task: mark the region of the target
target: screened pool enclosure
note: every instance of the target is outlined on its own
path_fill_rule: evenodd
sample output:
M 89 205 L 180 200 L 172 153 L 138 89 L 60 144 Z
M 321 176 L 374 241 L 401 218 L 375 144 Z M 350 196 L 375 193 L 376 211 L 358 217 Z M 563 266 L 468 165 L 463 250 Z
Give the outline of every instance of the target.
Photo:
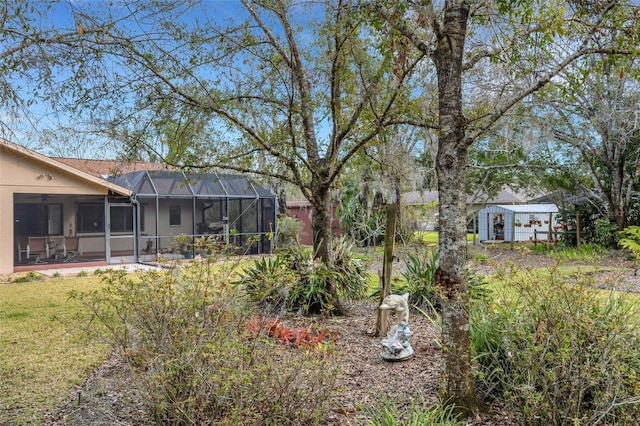
M 237 248 L 239 252 L 252 254 L 269 253 L 271 249 L 270 235 L 275 232 L 276 220 L 276 198 L 273 193 L 241 175 L 209 173 L 188 173 L 169 171 L 137 171 L 109 178 L 113 183 L 131 190 L 135 194 L 131 205 L 131 216 L 138 254 L 144 260 L 146 256 L 153 256 L 158 253 L 176 252 L 177 239 L 188 239 L 190 247 L 197 237 L 210 236 Z M 123 204 L 123 221 L 129 216 L 127 206 Z

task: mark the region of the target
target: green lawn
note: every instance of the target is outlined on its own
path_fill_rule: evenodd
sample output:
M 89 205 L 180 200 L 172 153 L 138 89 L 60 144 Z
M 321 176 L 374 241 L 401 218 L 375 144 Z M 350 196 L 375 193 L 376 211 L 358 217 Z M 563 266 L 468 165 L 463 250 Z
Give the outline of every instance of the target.
M 22 425 L 27 424 L 41 424 L 46 411 L 56 407 L 67 397 L 72 386 L 81 382 L 92 368 L 101 363 L 108 351 L 107 346 L 85 341 L 70 319 L 81 308 L 69 301 L 67 295 L 70 290 L 90 290 L 100 287 L 99 279 L 93 276 L 6 284 L 0 284 L 0 424 Z
M 416 235 L 416 240 L 421 241 L 428 244 L 430 243 L 437 244 L 438 242 L 438 231 L 425 231 L 423 232 L 416 232 L 415 237 Z M 468 232 L 467 237 L 467 241 L 473 241 L 474 234 Z

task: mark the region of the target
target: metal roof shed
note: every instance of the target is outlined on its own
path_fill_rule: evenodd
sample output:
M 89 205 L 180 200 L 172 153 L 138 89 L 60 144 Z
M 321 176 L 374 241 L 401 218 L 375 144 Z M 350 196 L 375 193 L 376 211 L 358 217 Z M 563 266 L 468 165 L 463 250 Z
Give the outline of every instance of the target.
M 533 240 L 536 235 L 541 234 L 546 239 L 549 232 L 553 232 L 553 226 L 558 225 L 557 220 L 558 207 L 553 204 L 523 204 L 521 205 L 499 205 L 487 207 L 478 211 L 478 228 L 480 241 L 501 240 L 509 242 Z
M 215 234 L 222 235 L 227 242 L 247 250 L 251 253 L 268 253 L 271 249 L 269 235 L 275 231 L 276 217 L 276 196 L 270 191 L 254 183 L 244 175 L 208 173 L 196 173 L 186 174 L 181 171 L 140 171 L 114 176 L 109 180 L 133 191 L 137 200 L 140 205 L 138 219 L 142 239 L 148 253 L 153 246 L 155 252 L 171 248 L 174 238 L 181 233 L 192 237 Z

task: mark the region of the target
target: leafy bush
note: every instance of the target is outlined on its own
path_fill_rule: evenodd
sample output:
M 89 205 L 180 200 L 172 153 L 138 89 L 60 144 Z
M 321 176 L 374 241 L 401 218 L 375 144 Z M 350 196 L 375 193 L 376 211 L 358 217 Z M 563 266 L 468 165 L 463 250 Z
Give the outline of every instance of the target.
M 589 241 L 600 246 L 608 248 L 612 248 L 616 246 L 617 242 L 617 234 L 618 228 L 617 224 L 612 222 L 607 219 L 599 219 L 595 221 L 595 229 Z
M 263 312 L 270 313 L 282 313 L 288 308 L 290 295 L 293 284 L 297 280 L 297 276 L 294 271 L 288 268 L 282 257 L 277 257 L 271 258 L 265 257 L 260 259 L 255 260 L 253 267 L 244 270 L 242 280 L 236 283 L 244 286 L 245 291 Z
M 640 260 L 640 226 L 634 226 L 630 226 L 624 229 L 618 233 L 618 245 L 621 247 L 630 251 L 636 260 Z
M 409 303 L 421 310 L 434 309 L 439 309 L 441 305 L 441 297 L 438 289 L 435 284 L 435 274 L 438 267 L 438 262 L 439 256 L 438 252 L 427 249 L 426 251 L 416 254 L 408 254 L 408 260 L 405 261 L 405 271 L 401 274 L 404 280 L 397 281 L 392 284 L 392 292 L 398 294 L 409 293 Z M 473 270 L 467 270 L 468 287 L 471 298 L 483 298 L 488 297 L 489 291 L 486 287 L 484 278 Z
M 591 243 L 608 248 L 616 247 L 618 226 L 609 220 L 604 213 L 605 210 L 599 200 L 591 199 L 590 201 L 575 205 L 570 208 L 561 210 L 558 215 L 558 219 L 563 225 L 564 231 L 561 235 L 561 239 L 565 246 L 574 248 L 577 244 L 577 235 L 576 231 L 578 223 L 575 216 L 579 214 L 580 233 L 581 243 Z
M 638 331 L 640 320 L 631 300 L 614 291 L 605 292 L 594 288 L 594 282 L 585 277 L 563 278 L 557 269 L 551 269 L 545 278 L 531 270 L 523 271 L 512 265 L 499 273 L 497 277 L 504 282 L 504 294 L 494 294 L 493 301 L 486 300 L 471 304 L 471 338 L 477 369 L 478 386 L 488 398 L 502 399 L 508 410 L 515 412 L 521 424 L 632 424 L 640 413 L 637 396 L 640 392 L 640 335 Z
M 381 203 L 381 197 L 379 193 L 373 193 L 367 190 L 363 191 L 363 183 L 361 179 L 349 179 L 341 184 L 342 189 L 340 199 L 336 210 L 337 218 L 345 234 L 349 236 L 351 240 L 356 242 L 362 246 L 367 246 L 376 245 L 382 242 L 385 232 L 385 218 L 384 210 Z
M 104 337 L 129 364 L 141 389 L 149 415 L 158 424 L 293 424 L 317 424 L 326 414 L 331 396 L 336 389 L 337 364 L 330 344 L 301 350 L 280 344 L 265 332 L 256 332 L 252 325 L 256 316 L 239 302 L 239 298 L 227 284 L 236 265 L 225 264 L 214 266 L 215 259 L 183 265 L 172 270 L 140 272 L 135 277 L 121 270 L 103 272 L 104 288 L 88 293 L 72 293 L 71 297 L 89 308 L 84 323 L 92 326 L 88 329 Z
M 361 261 L 353 256 L 352 248 L 344 239 L 340 239 L 333 245 L 333 261 L 329 266 L 315 259 L 312 250 L 298 244 L 278 250 L 275 258 L 255 260 L 253 267 L 245 269 L 235 284 L 244 289 L 249 298 L 262 308 L 269 312 L 286 310 L 306 313 L 332 312 L 330 288 L 334 286 L 342 297 L 355 299 L 364 297 L 367 287 L 366 276 Z
M 353 246 L 344 236 L 334 241 L 332 248 L 333 250 L 331 269 L 337 273 L 337 287 L 340 295 L 348 299 L 357 300 L 364 298 L 368 287 L 364 261 L 360 258 L 354 257 Z
M 438 309 L 440 306 L 440 297 L 437 292 L 434 281 L 435 273 L 437 269 L 439 256 L 438 252 L 427 249 L 426 251 L 413 254 L 408 254 L 408 260 L 405 260 L 405 270 L 402 274 L 405 283 L 397 284 L 393 291 L 398 294 L 409 293 L 409 303 L 414 305 L 421 309 L 431 308 Z

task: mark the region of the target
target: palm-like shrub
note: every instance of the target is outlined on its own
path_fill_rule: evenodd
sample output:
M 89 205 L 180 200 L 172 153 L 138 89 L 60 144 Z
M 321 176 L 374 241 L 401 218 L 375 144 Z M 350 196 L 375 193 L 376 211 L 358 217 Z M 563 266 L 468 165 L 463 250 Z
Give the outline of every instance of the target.
M 439 253 L 428 249 L 426 251 L 414 254 L 409 254 L 408 258 L 405 262 L 405 269 L 402 273 L 405 282 L 395 284 L 392 289 L 393 292 L 398 294 L 409 293 L 409 303 L 423 310 L 428 308 L 437 309 L 441 306 L 440 297 L 435 286 L 434 279 L 438 264 Z
M 354 258 L 349 244 L 339 239 L 333 247 L 333 263 L 326 264 L 314 258 L 313 251 L 309 248 L 296 244 L 279 249 L 274 259 L 256 260 L 253 266 L 244 270 L 236 284 L 244 288 L 249 298 L 263 308 L 275 307 L 279 309 L 309 314 L 316 313 L 331 313 L 334 308 L 330 302 L 332 298 L 329 289 L 333 286 L 341 297 L 352 298 L 364 297 L 367 287 L 365 272 L 359 260 Z
M 618 245 L 623 248 L 629 250 L 637 261 L 640 260 L 640 226 L 629 226 L 618 233 Z

